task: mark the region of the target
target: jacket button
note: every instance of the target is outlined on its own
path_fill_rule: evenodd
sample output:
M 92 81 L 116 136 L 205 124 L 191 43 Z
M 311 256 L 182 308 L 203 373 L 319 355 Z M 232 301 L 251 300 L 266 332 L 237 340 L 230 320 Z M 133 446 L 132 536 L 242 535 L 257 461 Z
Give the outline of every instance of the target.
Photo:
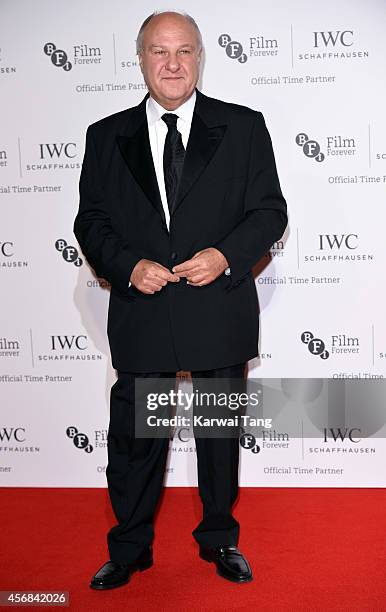
M 176 260 L 177 256 L 177 253 L 176 252 L 172 252 L 171 254 L 171 258 L 173 261 Z

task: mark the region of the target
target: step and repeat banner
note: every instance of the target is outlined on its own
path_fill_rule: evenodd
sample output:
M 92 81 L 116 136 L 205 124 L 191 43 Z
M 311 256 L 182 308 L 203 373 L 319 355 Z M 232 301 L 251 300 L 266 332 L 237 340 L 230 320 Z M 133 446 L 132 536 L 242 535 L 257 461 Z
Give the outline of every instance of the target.
M 0 483 L 5 486 L 106 486 L 106 448 L 110 387 L 115 382 L 106 336 L 109 285 L 90 270 L 71 230 L 78 205 L 78 186 L 87 126 L 100 118 L 139 103 L 146 93 L 135 52 L 136 31 L 152 10 L 170 7 L 143 2 L 87 0 L 65 2 L 0 0 L 0 40 L 1 125 L 0 138 L 0 264 L 1 286 L 0 362 Z M 202 32 L 206 52 L 199 87 L 205 94 L 262 111 L 272 138 L 282 189 L 288 203 L 290 222 L 285 235 L 255 267 L 261 314 L 260 357 L 249 363 L 249 378 L 362 380 L 377 381 L 386 375 L 385 280 L 386 167 L 385 78 L 386 39 L 384 34 L 386 4 L 383 0 L 351 1 L 263 1 L 188 0 L 183 4 L 176 0 L 174 8 L 192 13 Z M 307 438 L 307 411 L 301 416 L 294 413 L 295 428 L 276 427 L 241 443 L 240 484 L 247 486 L 377 487 L 385 485 L 384 419 L 379 417 L 368 435 L 342 411 L 340 418 L 316 423 L 313 435 Z M 170 445 L 166 485 L 178 486 L 196 485 L 195 442 L 177 429 Z M 183 378 L 180 385 L 189 387 L 189 378 Z

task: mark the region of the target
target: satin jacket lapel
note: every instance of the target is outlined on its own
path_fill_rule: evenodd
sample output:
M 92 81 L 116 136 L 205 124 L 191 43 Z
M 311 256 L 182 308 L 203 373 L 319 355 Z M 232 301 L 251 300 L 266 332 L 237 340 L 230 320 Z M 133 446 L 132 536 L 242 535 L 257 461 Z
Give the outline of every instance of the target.
M 224 136 L 227 126 L 225 125 L 218 125 L 218 121 L 214 121 L 215 125 L 210 126 L 213 122 L 207 109 L 206 97 L 197 90 L 197 98 L 196 105 L 192 120 L 191 129 L 186 151 L 182 175 L 173 214 L 176 210 L 209 163 L 215 154 Z
M 151 203 L 159 213 L 166 225 L 165 214 L 163 208 L 154 166 L 150 145 L 146 115 L 146 96 L 139 106 L 134 109 L 131 120 L 125 130 L 125 133 L 117 136 L 117 141 L 122 155 L 128 167 L 136 180 Z

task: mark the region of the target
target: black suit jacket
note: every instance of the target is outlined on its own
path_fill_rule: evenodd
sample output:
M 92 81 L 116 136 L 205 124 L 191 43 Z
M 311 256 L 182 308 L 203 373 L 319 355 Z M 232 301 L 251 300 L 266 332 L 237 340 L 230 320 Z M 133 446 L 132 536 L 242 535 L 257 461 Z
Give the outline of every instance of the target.
M 282 235 L 287 224 L 286 203 L 280 188 L 271 142 L 262 114 L 245 107 L 209 98 L 196 89 L 197 96 L 176 206 L 167 229 L 151 153 L 146 116 L 146 96 L 139 105 L 107 117 L 89 126 L 80 181 L 80 203 L 74 226 L 74 232 L 84 254 L 98 276 L 107 279 L 111 284 L 107 330 L 114 367 L 119 370 L 141 372 L 214 369 L 246 361 L 258 355 L 258 300 L 251 268 Z M 192 288 L 183 277 L 179 283 L 170 283 L 153 295 L 144 294 L 128 283 L 133 267 L 142 258 L 153 260 L 169 268 L 192 257 L 196 252 L 207 247 L 216 247 L 227 257 L 231 270 L 231 276 L 222 275 L 206 286 Z

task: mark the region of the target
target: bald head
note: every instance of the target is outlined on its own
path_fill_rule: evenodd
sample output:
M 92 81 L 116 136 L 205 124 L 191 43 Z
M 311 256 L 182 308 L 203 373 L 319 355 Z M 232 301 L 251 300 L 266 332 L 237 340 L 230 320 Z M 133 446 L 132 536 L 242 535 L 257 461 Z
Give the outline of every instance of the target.
M 201 33 L 195 20 L 191 16 L 186 13 L 174 11 L 163 11 L 159 12 L 155 11 L 145 19 L 141 26 L 137 36 L 136 47 L 137 55 L 143 51 L 144 41 L 144 32 L 148 25 L 155 20 L 156 23 L 160 18 L 169 19 L 174 17 L 177 19 L 183 19 L 187 21 L 195 30 L 197 38 L 197 45 L 199 50 L 201 50 L 203 46 Z

